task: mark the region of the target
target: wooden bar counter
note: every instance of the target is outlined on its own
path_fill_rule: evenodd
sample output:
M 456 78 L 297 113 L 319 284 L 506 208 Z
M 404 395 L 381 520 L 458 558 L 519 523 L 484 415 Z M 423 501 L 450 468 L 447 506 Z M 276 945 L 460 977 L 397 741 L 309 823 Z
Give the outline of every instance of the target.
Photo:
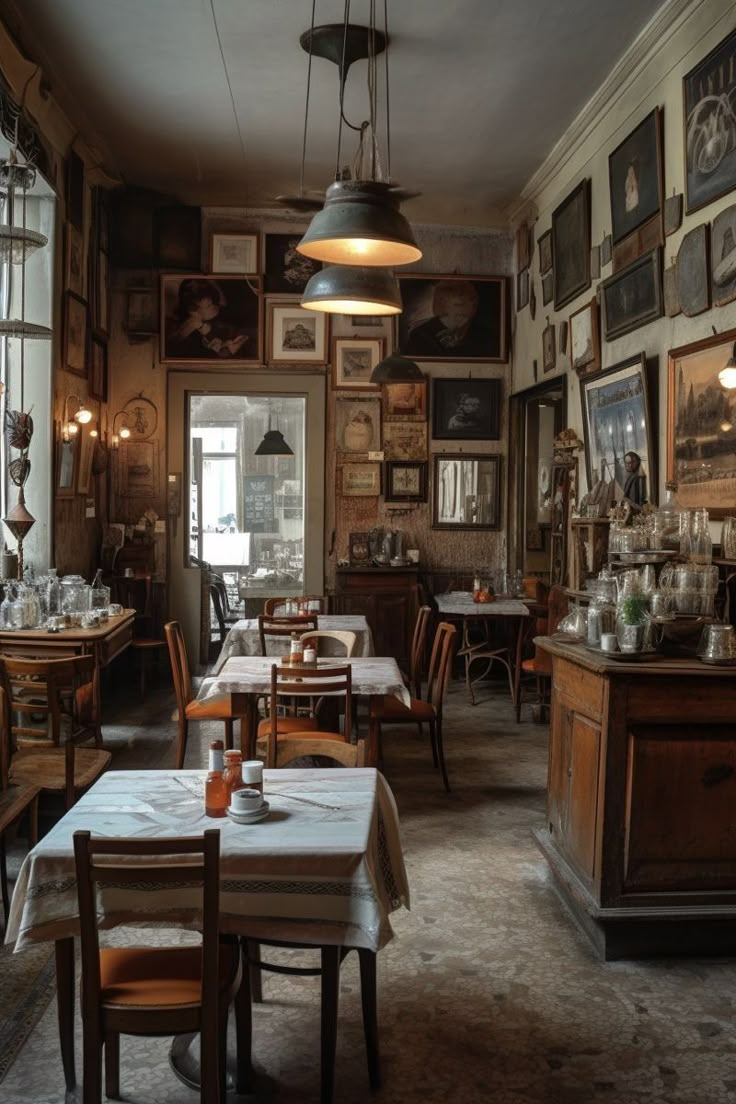
M 550 654 L 553 663 L 548 781 L 547 824 L 535 836 L 553 871 L 561 895 L 603 959 L 675 954 L 736 955 L 736 668 L 706 666 L 697 660 L 658 657 L 629 663 L 613 660 L 579 646 L 540 636 L 534 642 Z

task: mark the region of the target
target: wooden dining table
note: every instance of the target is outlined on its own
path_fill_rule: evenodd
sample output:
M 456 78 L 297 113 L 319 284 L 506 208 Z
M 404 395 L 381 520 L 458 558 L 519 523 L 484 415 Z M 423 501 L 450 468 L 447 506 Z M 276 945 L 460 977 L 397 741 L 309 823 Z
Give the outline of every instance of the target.
M 409 904 L 409 888 L 403 859 L 397 810 L 389 785 L 375 769 L 265 770 L 264 793 L 270 808 L 265 820 L 245 825 L 204 815 L 204 771 L 107 771 L 27 855 L 16 882 L 5 939 L 19 953 L 36 942 L 55 941 L 59 1035 L 66 1086 L 71 1093 L 76 1083 L 74 1051 L 74 937 L 80 935 L 73 843 L 74 831 L 87 830 L 98 836 L 146 839 L 196 835 L 213 826 L 220 830 L 220 931 L 254 939 L 278 939 L 334 949 L 335 963 L 344 946 L 376 954 L 392 937 L 389 914 Z M 101 896 L 98 905 L 101 929 L 126 925 L 201 928 L 201 893 L 185 884 L 172 896 L 169 883 L 153 884 L 148 879 L 145 885 L 133 884 Z
M 75 626 L 52 632 L 40 627 L 32 629 L 0 630 L 0 655 L 21 656 L 28 659 L 37 658 L 50 659 L 89 655 L 94 656 L 93 701 L 96 743 L 101 744 L 101 671 L 130 646 L 133 635 L 133 628 L 136 611 L 132 609 L 124 609 L 120 614 L 113 616 L 98 626 L 87 628 Z
M 462 643 L 458 654 L 466 657 L 466 682 L 472 703 L 476 704 L 471 686 L 488 672 L 494 659 L 501 662 L 508 671 L 512 701 L 515 707 L 518 698 L 520 671 L 525 630 L 529 617 L 529 608 L 523 600 L 510 597 L 502 597 L 486 603 L 475 602 L 471 593 L 463 591 L 454 591 L 435 596 L 438 611 L 443 618 L 460 621 L 462 625 Z M 494 648 L 487 631 L 489 622 L 494 620 L 509 626 L 515 630 L 509 649 Z M 470 661 L 483 658 L 487 659 L 487 666 L 474 679 L 470 680 Z M 485 623 L 485 639 L 478 641 L 472 640 L 472 625 L 481 621 Z
M 271 691 L 271 670 L 276 660 L 272 657 L 235 656 L 228 659 L 221 670 L 215 675 L 204 680 L 197 696 L 200 700 L 226 695 L 231 696 L 233 715 L 241 717 L 241 748 L 245 758 L 255 758 L 258 719 L 257 710 L 258 699 Z M 369 697 L 370 711 L 368 738 L 366 744 L 366 763 L 371 766 L 377 766 L 383 698 L 392 695 L 407 706 L 411 700 L 396 660 L 391 657 L 340 657 L 339 660 L 326 658 L 319 661 L 321 666 L 351 665 L 352 695 Z M 298 673 L 298 666 L 289 667 L 289 681 Z

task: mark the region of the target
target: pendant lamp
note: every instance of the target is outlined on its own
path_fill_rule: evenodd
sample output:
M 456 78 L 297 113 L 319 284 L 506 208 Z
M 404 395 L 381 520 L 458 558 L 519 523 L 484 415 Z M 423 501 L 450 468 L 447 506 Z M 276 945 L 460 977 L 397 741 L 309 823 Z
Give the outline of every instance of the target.
M 377 363 L 371 373 L 370 382 L 374 384 L 381 383 L 412 382 L 421 382 L 425 379 L 418 365 L 409 359 L 398 354 L 391 354 Z
M 269 403 L 268 429 L 265 433 L 263 439 L 256 449 L 254 455 L 259 456 L 265 456 L 286 457 L 294 455 L 293 451 L 285 440 L 277 425 L 277 429 L 273 429 L 271 423 L 271 411 Z
M 318 312 L 354 315 L 397 315 L 402 309 L 399 285 L 392 271 L 386 269 L 351 265 L 331 265 L 315 273 L 306 286 L 301 302 L 304 308 Z
M 373 180 L 347 180 L 333 182 L 327 189 L 324 208 L 315 215 L 308 229 L 296 249 L 305 256 L 331 264 L 338 263 L 388 267 L 404 265 L 419 260 L 423 254 L 415 242 L 408 221 L 400 212 L 398 200 L 387 183 Z

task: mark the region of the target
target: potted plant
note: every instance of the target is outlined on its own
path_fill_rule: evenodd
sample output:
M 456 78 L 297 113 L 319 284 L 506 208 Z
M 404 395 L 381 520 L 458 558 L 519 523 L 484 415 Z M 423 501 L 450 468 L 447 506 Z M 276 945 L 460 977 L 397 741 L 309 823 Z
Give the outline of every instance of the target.
M 643 594 L 629 594 L 622 599 L 618 606 L 616 622 L 616 634 L 619 647 L 622 652 L 637 652 L 642 650 L 644 641 L 645 630 L 648 618 L 647 600 Z

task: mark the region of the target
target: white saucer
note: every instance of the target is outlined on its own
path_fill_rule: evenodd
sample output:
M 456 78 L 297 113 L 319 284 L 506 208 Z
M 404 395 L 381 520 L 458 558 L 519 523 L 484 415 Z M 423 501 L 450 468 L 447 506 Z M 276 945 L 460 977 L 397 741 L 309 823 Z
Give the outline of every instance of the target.
M 268 815 L 270 810 L 269 803 L 264 800 L 262 805 L 255 811 L 247 813 L 241 813 L 233 811 L 231 807 L 227 807 L 227 815 L 237 823 L 242 824 L 254 823 L 263 819 Z

